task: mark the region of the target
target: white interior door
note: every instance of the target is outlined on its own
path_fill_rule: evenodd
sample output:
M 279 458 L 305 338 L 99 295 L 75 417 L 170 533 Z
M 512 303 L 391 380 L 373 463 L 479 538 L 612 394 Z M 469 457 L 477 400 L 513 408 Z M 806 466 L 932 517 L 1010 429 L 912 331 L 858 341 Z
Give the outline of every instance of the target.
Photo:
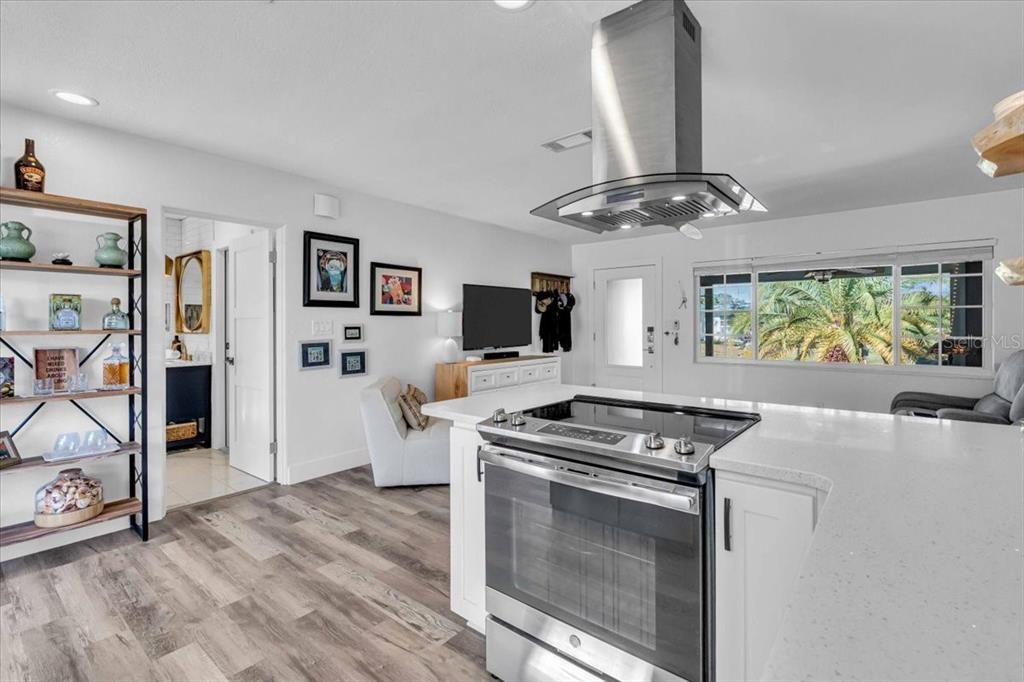
M 228 322 L 227 326 L 229 453 L 230 465 L 266 481 L 274 481 L 273 426 L 273 267 L 269 257 L 272 247 L 272 233 L 268 230 L 257 230 L 251 234 L 231 241 L 228 246 Z
M 595 382 L 597 386 L 650 391 L 661 391 L 661 345 L 658 310 L 657 268 L 653 265 L 595 270 L 594 290 L 595 322 Z

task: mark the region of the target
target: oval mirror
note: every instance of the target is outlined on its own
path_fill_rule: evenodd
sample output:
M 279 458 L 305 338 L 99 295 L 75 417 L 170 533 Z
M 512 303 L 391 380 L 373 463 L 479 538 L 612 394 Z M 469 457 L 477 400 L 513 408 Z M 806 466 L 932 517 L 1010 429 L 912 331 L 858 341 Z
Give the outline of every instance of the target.
M 177 314 L 177 331 L 188 333 L 205 333 L 209 332 L 210 296 L 209 251 L 203 251 L 178 257 L 176 267 L 178 275 L 177 290 L 178 307 Z

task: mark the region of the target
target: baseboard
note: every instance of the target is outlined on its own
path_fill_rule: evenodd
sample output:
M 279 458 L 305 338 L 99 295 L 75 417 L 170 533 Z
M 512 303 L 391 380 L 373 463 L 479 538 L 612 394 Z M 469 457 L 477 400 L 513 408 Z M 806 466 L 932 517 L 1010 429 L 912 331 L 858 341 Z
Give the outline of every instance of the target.
M 288 475 L 284 482 L 288 484 L 293 484 L 364 465 L 369 463 L 368 449 L 364 447 L 355 449 L 318 458 L 310 461 L 293 464 L 288 467 Z

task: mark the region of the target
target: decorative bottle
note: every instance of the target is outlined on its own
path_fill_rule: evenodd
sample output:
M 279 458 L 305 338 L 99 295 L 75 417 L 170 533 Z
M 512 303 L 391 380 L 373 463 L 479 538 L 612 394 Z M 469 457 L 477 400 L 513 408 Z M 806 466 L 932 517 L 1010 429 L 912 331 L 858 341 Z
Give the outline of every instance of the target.
M 15 184 L 17 189 L 40 192 L 44 192 L 45 172 L 44 167 L 35 156 L 34 140 L 25 138 L 25 153 L 15 164 Z
M 128 387 L 129 381 L 129 360 L 122 354 L 120 344 L 110 344 L 111 354 L 103 359 L 102 386 L 103 390 L 122 390 Z
M 129 330 L 129 322 L 128 315 L 120 309 L 121 301 L 117 297 L 111 299 L 111 311 L 104 316 L 102 322 L 102 329 L 107 330 Z

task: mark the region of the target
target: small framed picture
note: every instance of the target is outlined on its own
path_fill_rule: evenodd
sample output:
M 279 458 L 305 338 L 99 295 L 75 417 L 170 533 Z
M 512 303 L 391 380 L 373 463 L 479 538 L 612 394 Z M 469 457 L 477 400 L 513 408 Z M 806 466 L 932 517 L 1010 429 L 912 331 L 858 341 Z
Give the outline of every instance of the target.
M 344 378 L 356 376 L 363 376 L 368 374 L 367 359 L 367 349 L 356 349 L 354 350 L 343 350 L 339 352 L 339 377 Z
M 331 367 L 333 363 L 333 345 L 331 340 L 312 340 L 308 341 L 300 341 L 299 346 L 300 350 L 299 357 L 299 370 L 321 369 Z
M 422 286 L 422 268 L 373 262 L 371 266 L 371 315 L 403 315 L 418 316 L 422 314 L 421 290 Z
M 0 469 L 2 469 L 19 464 L 21 462 L 21 458 L 14 443 L 13 438 L 7 430 L 0 432 Z
M 51 294 L 49 298 L 49 330 L 54 331 L 69 331 L 81 329 L 82 298 L 80 294 Z
M 70 377 L 79 373 L 78 348 L 34 348 L 34 359 L 35 379 L 39 380 L 46 379 L 53 379 L 55 392 L 64 392 L 68 390 L 68 381 Z
M 14 397 L 15 375 L 15 359 L 12 357 L 0 357 L 0 398 Z
M 343 340 L 347 343 L 363 342 L 364 334 L 364 326 L 361 324 L 355 324 L 349 325 L 347 324 L 343 326 Z
M 359 307 L 359 240 L 330 234 L 306 231 L 304 236 L 303 289 L 303 305 L 325 307 Z

